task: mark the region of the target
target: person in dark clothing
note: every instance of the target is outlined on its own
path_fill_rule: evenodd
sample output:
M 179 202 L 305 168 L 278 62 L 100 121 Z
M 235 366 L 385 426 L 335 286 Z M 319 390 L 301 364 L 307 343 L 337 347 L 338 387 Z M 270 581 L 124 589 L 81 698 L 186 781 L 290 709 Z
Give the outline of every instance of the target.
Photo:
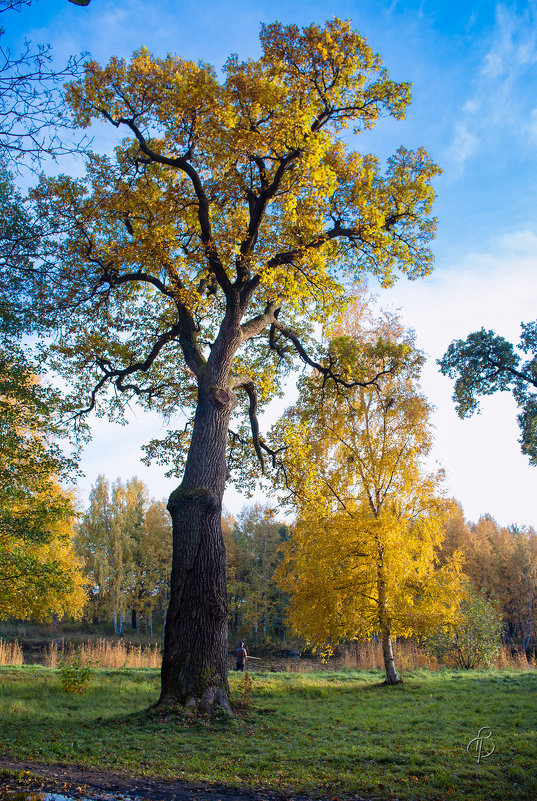
M 236 671 L 244 671 L 246 660 L 248 656 L 246 650 L 244 646 L 244 642 L 241 641 L 238 646 L 236 650 Z

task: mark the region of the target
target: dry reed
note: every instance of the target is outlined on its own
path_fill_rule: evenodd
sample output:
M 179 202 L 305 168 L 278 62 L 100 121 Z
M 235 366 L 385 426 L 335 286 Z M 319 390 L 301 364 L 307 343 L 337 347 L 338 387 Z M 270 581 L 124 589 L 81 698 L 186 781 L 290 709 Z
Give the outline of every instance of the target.
M 284 664 L 284 668 L 283 668 L 285 672 L 301 673 L 310 672 L 319 669 L 319 665 L 313 663 L 309 660 L 303 660 L 295 658 L 287 658 Z
M 45 648 L 43 658 L 45 666 L 56 669 L 58 665 L 58 659 L 60 654 L 58 644 L 53 641 L 48 648 Z M 62 649 L 61 653 L 63 653 L 63 645 Z
M 13 665 L 19 666 L 23 664 L 23 651 L 17 640 L 13 642 L 8 642 L 0 638 L 0 665 L 4 666 Z
M 337 660 L 341 666 L 357 669 L 384 669 L 384 663 L 382 646 L 381 642 L 374 642 L 359 642 L 351 643 L 345 650 L 344 655 Z M 401 640 L 394 643 L 393 648 L 395 663 L 400 670 L 411 670 L 422 668 L 433 670 L 438 670 L 438 663 L 435 657 L 429 653 L 426 649 L 415 642 L 410 640 Z
M 535 655 L 533 655 L 529 661 L 524 648 L 511 647 L 504 645 L 500 648 L 498 656 L 493 666 L 500 669 L 519 670 L 534 670 L 536 667 Z
M 137 668 L 159 668 L 161 663 L 161 652 L 158 645 L 144 647 L 127 644 L 121 641 L 117 642 L 110 642 L 104 639 L 98 639 L 97 641 L 85 643 L 76 648 L 71 643 L 66 646 L 63 642 L 60 646 L 54 642 L 44 651 L 44 662 L 47 667 L 57 668 L 59 660 L 68 660 L 77 653 L 82 664 L 90 664 L 94 667 L 106 669 Z

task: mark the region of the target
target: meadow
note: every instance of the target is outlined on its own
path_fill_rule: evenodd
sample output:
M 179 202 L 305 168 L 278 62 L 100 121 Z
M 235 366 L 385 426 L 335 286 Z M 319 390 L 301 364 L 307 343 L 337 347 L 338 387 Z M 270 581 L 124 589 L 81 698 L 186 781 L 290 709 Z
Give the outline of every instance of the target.
M 344 669 L 303 672 L 261 672 L 230 675 L 231 692 L 238 709 L 234 719 L 219 714 L 211 718 L 147 711 L 158 695 L 159 673 L 156 669 L 95 670 L 86 695 L 67 695 L 62 689 L 57 670 L 40 666 L 0 667 L 0 755 L 6 759 L 68 764 L 123 772 L 131 775 L 244 788 L 271 789 L 285 795 L 300 793 L 337 799 L 354 796 L 411 801 L 450 799 L 472 801 L 534 801 L 537 796 L 537 672 L 517 670 L 463 671 L 422 669 L 406 672 L 403 685 L 383 687 L 381 671 Z M 484 725 L 492 729 L 492 738 L 484 743 L 483 755 L 494 741 L 494 753 L 478 762 L 466 747 Z

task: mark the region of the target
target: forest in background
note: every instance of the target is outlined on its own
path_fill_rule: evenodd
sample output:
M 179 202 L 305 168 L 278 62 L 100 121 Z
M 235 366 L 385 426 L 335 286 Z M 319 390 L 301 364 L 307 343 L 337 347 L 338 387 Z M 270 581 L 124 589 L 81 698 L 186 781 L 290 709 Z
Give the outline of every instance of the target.
M 111 482 L 101 475 L 91 490 L 89 506 L 81 516 L 73 541 L 74 549 L 82 561 L 88 580 L 88 599 L 83 611 L 84 623 L 91 625 L 113 624 L 115 633 L 127 637 L 135 632 L 161 638 L 167 603 L 172 554 L 171 525 L 165 502 L 152 499 L 144 483 L 136 478 Z M 245 506 L 236 518 L 225 513 L 222 524 L 227 560 L 229 642 L 244 638 L 251 647 L 278 648 L 301 646 L 286 624 L 287 597 L 274 579 L 293 526 L 277 519 L 276 511 L 269 505 L 254 504 Z M 490 515 L 483 515 L 476 524 L 466 520 L 461 505 L 454 502 L 447 517 L 443 521 L 444 541 L 438 556 L 441 564 L 459 549 L 465 552 L 464 571 L 473 588 L 497 604 L 502 614 L 504 641 L 529 650 L 535 647 L 534 623 L 537 616 L 537 534 L 533 528 L 500 527 Z

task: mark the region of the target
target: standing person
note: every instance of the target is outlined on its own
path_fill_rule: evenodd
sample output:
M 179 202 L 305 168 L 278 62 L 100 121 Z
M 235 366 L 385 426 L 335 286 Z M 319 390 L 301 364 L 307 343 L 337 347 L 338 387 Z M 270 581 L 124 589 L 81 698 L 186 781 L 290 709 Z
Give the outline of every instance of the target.
M 236 650 L 236 671 L 244 671 L 245 663 L 248 657 L 247 652 L 244 646 L 244 642 L 241 641 L 238 646 Z

